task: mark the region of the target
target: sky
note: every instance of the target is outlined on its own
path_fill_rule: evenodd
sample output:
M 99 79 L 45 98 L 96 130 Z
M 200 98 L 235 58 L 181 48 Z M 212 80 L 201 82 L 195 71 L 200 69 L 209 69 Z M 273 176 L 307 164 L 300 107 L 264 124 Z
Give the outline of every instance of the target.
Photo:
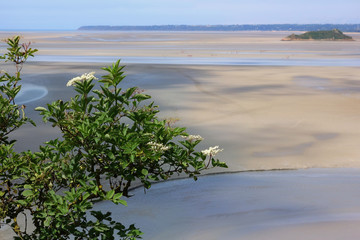
M 292 24 L 331 23 L 345 24 L 350 23 L 360 23 L 360 0 L 354 0 L 251 0 L 125 0 L 19 0 L 15 1 L 9 0 L 0 0 L 0 30 L 75 30 L 81 26 L 96 25 L 163 25 L 172 24 L 177 25 L 182 24 L 197 25 L 232 24 L 275 24 L 288 23 Z

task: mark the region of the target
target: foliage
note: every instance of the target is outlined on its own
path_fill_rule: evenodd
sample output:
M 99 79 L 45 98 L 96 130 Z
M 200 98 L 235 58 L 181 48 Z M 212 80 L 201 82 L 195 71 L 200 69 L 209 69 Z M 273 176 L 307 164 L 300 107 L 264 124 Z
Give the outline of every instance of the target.
M 38 50 L 30 48 L 30 43 L 24 43 L 20 45 L 20 38 L 21 37 L 17 36 L 11 39 L 7 39 L 6 41 L 9 46 L 4 56 L 0 56 L 0 59 L 5 59 L 5 61 L 9 61 L 15 63 L 16 68 L 16 72 L 14 76 L 9 74 L 10 73 L 4 72 L 0 77 L 0 95 L 1 93 L 0 102 L 0 144 L 10 144 L 14 142 L 14 140 L 8 141 L 8 135 L 12 132 L 20 127 L 27 122 L 30 122 L 34 124 L 31 120 L 26 117 L 24 111 L 24 106 L 19 106 L 15 104 L 15 97 L 21 89 L 21 85 L 17 84 L 21 80 L 20 76 L 20 72 L 23 64 L 29 56 L 33 56 L 33 54 Z
M 63 138 L 50 140 L 39 147 L 38 153 L 29 151 L 19 153 L 14 150 L 14 140 L 9 140 L 9 134 L 27 122 L 34 123 L 25 116 L 24 107 L 16 105 L 15 98 L 21 88 L 19 84 L 22 64 L 37 50 L 29 48 L 30 44 L 19 44 L 19 36 L 6 40 L 9 46 L 8 51 L 2 58 L 15 64 L 17 70 L 15 76 L 5 73 L 0 78 L 4 84 L 0 86 L 1 97 L 0 102 L 0 220 L 11 226 L 16 235 L 15 239 L 68 239 L 72 236 L 76 239 L 113 239 L 117 238 L 126 239 L 140 238 L 141 232 L 133 225 L 126 227 L 120 223 L 113 221 L 109 212 L 91 211 L 96 201 L 110 201 L 116 204 L 127 205 L 123 197 L 128 197 L 130 188 L 134 182 L 140 183 L 148 190 L 153 182 L 167 179 L 174 174 L 183 174 L 195 179 L 205 169 L 212 167 L 226 167 L 226 164 L 213 157 L 221 150 L 216 147 L 199 152 L 194 150 L 203 138 L 187 134 L 185 128 L 175 127 L 167 120 L 159 120 L 157 116 L 158 111 L 153 102 L 147 103 L 150 98 L 136 87 L 122 89 L 120 85 L 125 76 L 119 60 L 110 67 L 102 68 L 107 73 L 99 80 L 91 73 L 85 74 L 69 81 L 68 86 L 73 86 L 77 94 L 68 101 L 59 100 L 35 109 L 43 116 L 43 120 L 50 123 L 61 131 Z M 25 227 L 21 227 L 17 219 L 20 214 L 25 215 Z M 34 231 L 29 231 L 27 227 L 30 220 L 35 225 Z M 95 89 L 97 79 L 101 88 Z
M 339 30 L 337 29 L 335 29 L 331 31 L 310 31 L 299 35 L 293 34 L 287 37 L 286 39 L 291 40 L 353 40 L 352 37 L 348 36 L 344 34 Z

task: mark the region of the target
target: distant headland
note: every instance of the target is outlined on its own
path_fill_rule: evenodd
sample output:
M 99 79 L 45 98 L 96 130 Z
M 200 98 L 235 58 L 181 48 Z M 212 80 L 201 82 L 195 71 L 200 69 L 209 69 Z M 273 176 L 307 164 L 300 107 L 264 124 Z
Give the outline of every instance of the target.
M 353 41 L 355 40 L 351 37 L 347 35 L 343 34 L 344 33 L 337 29 L 334 29 L 330 31 L 310 31 L 303 34 L 298 35 L 294 34 L 282 39 L 282 41 L 297 41 L 316 40 L 335 41 Z
M 360 32 L 360 24 L 253 24 L 255 25 L 249 24 L 245 25 L 160 25 L 138 26 L 111 26 L 107 25 L 95 26 L 83 26 L 77 29 L 79 30 L 96 31 L 325 31 L 331 29 L 338 29 L 344 32 Z

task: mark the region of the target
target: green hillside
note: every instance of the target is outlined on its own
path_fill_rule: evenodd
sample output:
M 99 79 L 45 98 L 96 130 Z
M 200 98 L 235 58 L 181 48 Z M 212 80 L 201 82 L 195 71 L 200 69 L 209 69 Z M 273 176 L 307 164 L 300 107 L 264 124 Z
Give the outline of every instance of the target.
M 281 40 L 285 41 L 302 40 L 323 40 L 334 41 L 338 40 L 353 41 L 353 38 L 344 34 L 340 30 L 336 29 L 329 31 L 310 31 L 300 35 L 293 34 Z

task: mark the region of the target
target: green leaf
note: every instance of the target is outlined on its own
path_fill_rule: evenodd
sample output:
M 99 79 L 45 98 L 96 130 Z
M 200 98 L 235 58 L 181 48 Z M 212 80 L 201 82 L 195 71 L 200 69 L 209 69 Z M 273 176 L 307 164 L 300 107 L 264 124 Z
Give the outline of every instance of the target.
M 22 192 L 22 194 L 25 198 L 26 197 L 33 195 L 33 191 L 31 190 L 26 190 Z
M 118 193 L 114 195 L 113 198 L 113 199 L 117 199 L 116 200 L 121 198 L 122 197 L 122 193 Z
M 133 99 L 135 99 L 139 101 L 143 101 L 144 100 L 149 99 L 152 97 L 150 95 L 142 94 L 137 94 L 133 96 Z
M 26 184 L 24 186 L 25 189 L 29 189 L 33 188 L 32 185 Z
M 21 205 L 25 205 L 28 203 L 24 200 L 18 200 L 17 203 Z
M 142 169 L 141 173 L 143 173 L 141 174 L 145 176 L 148 175 L 148 170 L 146 169 Z
M 47 216 L 44 222 L 44 226 L 46 227 L 50 226 L 50 225 L 52 218 L 48 216 L 48 218 Z
M 127 206 L 127 202 L 125 200 L 119 199 L 122 197 L 122 193 L 119 193 L 115 194 L 112 200 L 115 204 L 121 204 L 125 206 Z
M 110 159 L 113 160 L 115 159 L 115 155 L 111 152 L 108 152 L 107 154 Z
M 63 215 L 64 213 L 64 215 L 68 213 L 68 207 L 65 205 L 58 205 L 58 208 Z
M 87 192 L 87 194 L 86 192 L 83 196 L 83 200 L 84 200 L 88 199 L 91 195 L 91 194 Z
M 39 107 L 41 106 L 37 107 L 36 106 L 35 111 L 46 111 L 47 109 L 43 107 Z
M 227 164 L 225 162 L 221 162 L 218 160 L 216 161 L 215 161 L 211 164 L 215 167 L 217 167 L 228 168 Z
M 106 195 L 106 199 L 111 200 L 113 197 L 115 193 L 115 191 L 113 190 L 109 190 L 111 191 L 108 191 Z
M 114 203 L 119 204 L 123 204 L 121 205 L 127 206 L 127 202 L 124 200 L 118 199 L 120 200 L 116 200 L 116 203 L 114 200 Z

